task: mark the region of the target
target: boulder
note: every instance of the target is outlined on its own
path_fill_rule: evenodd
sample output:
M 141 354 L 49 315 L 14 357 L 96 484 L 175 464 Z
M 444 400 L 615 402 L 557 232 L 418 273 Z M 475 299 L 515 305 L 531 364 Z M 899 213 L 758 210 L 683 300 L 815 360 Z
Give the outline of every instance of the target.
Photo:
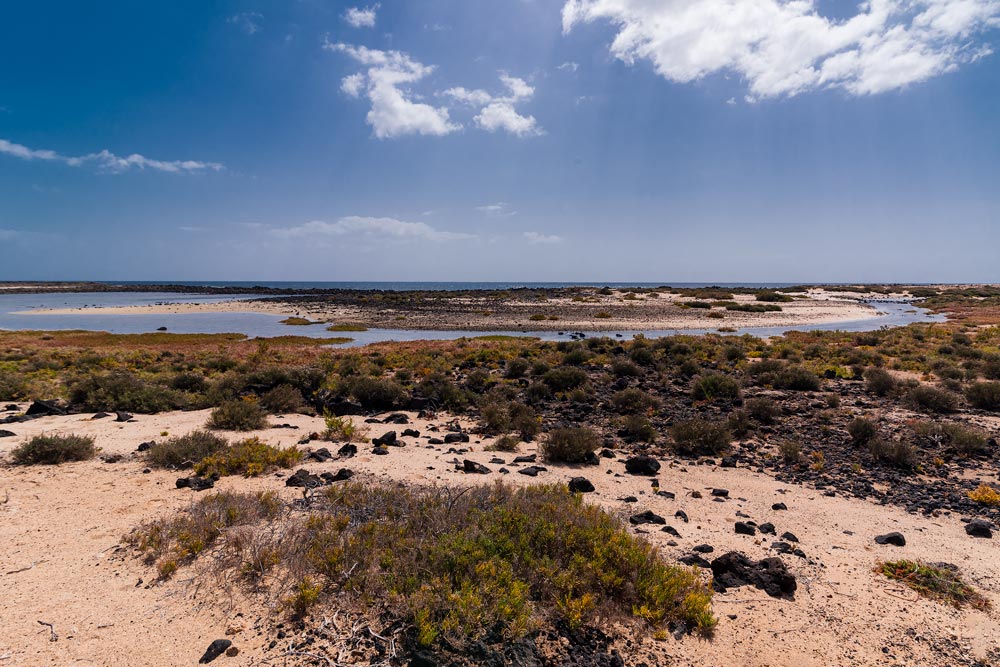
M 568 484 L 569 491 L 575 493 L 589 493 L 595 491 L 595 487 L 589 480 L 582 476 L 578 476 L 571 479 Z
M 630 474 L 652 476 L 657 474 L 661 466 L 659 462 L 653 457 L 646 455 L 638 455 L 627 459 L 625 465 L 626 471 Z
M 462 463 L 462 469 L 465 473 L 480 474 L 488 474 L 491 472 L 489 468 L 479 463 L 466 459 Z
M 631 524 L 636 525 L 651 524 L 664 525 L 666 522 L 664 518 L 656 514 L 650 510 L 648 510 L 631 516 L 629 520 Z
M 905 546 L 906 542 L 905 538 L 902 533 L 896 532 L 891 532 L 886 534 L 877 536 L 875 538 L 875 543 L 882 545 L 891 545 L 899 547 Z
M 341 447 L 338 451 L 338 455 L 343 458 L 348 458 L 352 457 L 357 454 L 358 451 L 357 446 L 351 443 L 347 443 Z
M 227 651 L 232 645 L 232 641 L 227 639 L 217 639 L 211 643 L 199 661 L 199 664 L 206 664 L 213 661 Z
M 791 598 L 796 590 L 797 584 L 794 576 L 790 574 L 781 559 L 776 557 L 766 558 L 756 562 L 739 552 L 730 552 L 712 561 L 711 568 L 713 575 L 713 586 L 717 592 L 724 592 L 729 588 L 751 585 L 764 591 L 769 595 L 776 598 L 785 597 Z
M 974 537 L 991 539 L 993 535 L 992 531 L 994 527 L 990 522 L 982 519 L 973 519 L 965 526 L 965 530 L 968 535 Z

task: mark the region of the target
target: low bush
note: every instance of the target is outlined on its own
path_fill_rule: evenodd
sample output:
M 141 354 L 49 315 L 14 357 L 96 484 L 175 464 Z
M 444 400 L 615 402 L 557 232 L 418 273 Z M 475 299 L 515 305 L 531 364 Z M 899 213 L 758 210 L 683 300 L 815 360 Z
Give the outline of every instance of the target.
M 29 391 L 28 382 L 20 375 L 14 372 L 0 369 L 0 401 L 11 401 L 24 399 L 28 397 Z
M 971 428 L 955 423 L 918 422 L 914 425 L 913 429 L 918 442 L 925 446 L 933 446 L 949 448 L 961 456 L 977 456 L 987 454 L 990 450 L 988 435 L 979 429 Z
M 968 493 L 968 497 L 975 502 L 988 507 L 1000 507 L 1000 492 L 988 485 L 983 484 Z
M 322 435 L 323 439 L 329 441 L 336 441 L 357 442 L 366 441 L 370 430 L 367 424 L 356 425 L 349 416 L 339 416 L 329 413 L 325 413 L 324 417 L 325 429 Z
M 781 413 L 779 406 L 771 399 L 764 397 L 758 397 L 746 401 L 746 408 L 748 413 L 751 418 L 761 424 L 768 425 L 776 423 Z
M 294 447 L 280 449 L 267 444 L 258 438 L 254 437 L 235 443 L 204 458 L 193 466 L 196 474 L 207 477 L 238 475 L 249 477 L 258 476 L 276 467 L 287 468 L 300 461 L 303 455 L 301 451 Z
M 612 395 L 610 403 L 611 408 L 616 414 L 627 415 L 645 412 L 657 406 L 660 402 L 655 397 L 637 388 L 629 388 L 619 391 Z
M 728 450 L 731 442 L 731 434 L 725 422 L 695 418 L 690 420 L 679 422 L 670 429 L 676 451 L 683 455 L 717 455 Z
M 915 410 L 930 413 L 951 413 L 957 409 L 957 398 L 952 392 L 925 385 L 920 385 L 911 389 L 907 396 L 907 403 Z
M 530 364 L 528 360 L 522 357 L 517 357 L 506 363 L 505 376 L 510 379 L 517 379 L 526 375 L 530 367 Z
M 772 304 L 758 303 L 736 303 L 734 302 L 725 304 L 725 309 L 729 311 L 758 313 L 771 312 L 781 312 L 783 307 Z
M 573 428 L 558 428 L 549 432 L 539 448 L 541 456 L 545 461 L 557 463 L 584 463 L 591 459 L 596 451 L 601 445 L 601 440 L 597 433 L 588 427 L 575 427 Z
M 587 382 L 587 374 L 579 368 L 562 366 L 550 370 L 543 375 L 543 382 L 553 390 L 557 392 L 566 391 L 580 387 Z
M 733 400 L 739 398 L 741 393 L 739 383 L 730 376 L 719 373 L 709 373 L 699 377 L 694 381 L 691 392 L 692 397 L 696 400 Z
M 45 434 L 32 437 L 11 450 L 11 457 L 14 463 L 22 465 L 53 465 L 68 462 L 88 460 L 94 457 L 97 451 L 95 447 L 93 438 L 74 435 Z
M 228 446 L 227 440 L 217 435 L 206 431 L 197 430 L 185 435 L 171 438 L 165 441 L 153 444 L 145 453 L 145 459 L 151 465 L 158 467 L 177 469 L 190 468 L 196 463 Z
M 484 448 L 488 451 L 497 451 L 510 453 L 517 452 L 522 439 L 512 434 L 506 434 L 499 437 L 491 444 Z
M 622 430 L 622 434 L 625 440 L 651 443 L 655 441 L 657 437 L 656 429 L 652 425 L 648 418 L 643 415 L 634 414 L 625 417 Z
M 901 468 L 908 469 L 914 467 L 917 461 L 916 450 L 910 443 L 900 440 L 886 439 L 877 435 L 868 441 L 869 453 L 876 462 L 889 464 Z
M 988 411 L 1000 411 L 1000 382 L 994 381 L 989 382 L 978 382 L 969 386 L 966 391 L 966 396 L 970 404 L 975 408 Z
M 611 363 L 611 372 L 617 377 L 636 377 L 641 376 L 642 372 L 638 365 L 625 358 L 615 358 Z
M 260 399 L 261 406 L 271 414 L 294 413 L 302 410 L 305 405 L 305 400 L 300 390 L 290 385 L 282 384 L 263 394 Z
M 267 427 L 267 420 L 265 412 L 256 400 L 231 400 L 223 403 L 211 412 L 207 425 L 210 429 L 241 431 L 250 431 L 263 429 Z
M 867 392 L 882 397 L 889 395 L 895 389 L 896 381 L 894 377 L 887 371 L 883 369 L 875 367 L 871 367 L 864 371 L 865 388 Z
M 969 606 L 986 612 L 992 605 L 988 599 L 963 581 L 956 567 L 943 563 L 929 564 L 917 561 L 900 560 L 880 563 L 875 570 L 890 579 L 901 582 L 923 596 L 959 608 Z
M 497 434 L 512 431 L 517 432 L 524 441 L 531 441 L 540 431 L 540 422 L 534 410 L 526 404 L 514 401 L 493 401 L 488 403 L 481 408 L 481 414 L 486 432 L 490 434 Z
M 802 448 L 800 443 L 795 440 L 784 440 L 779 443 L 779 451 L 783 460 L 787 463 L 797 463 L 800 461 L 802 454 Z
M 791 296 L 772 291 L 764 291 L 756 293 L 755 297 L 756 301 L 761 302 L 775 303 L 778 302 L 790 302 L 795 299 Z
M 822 385 L 820 379 L 816 374 L 801 366 L 795 365 L 791 365 L 778 372 L 774 379 L 773 384 L 774 388 L 797 391 L 818 391 Z
M 348 392 L 363 408 L 371 410 L 390 410 L 402 406 L 408 398 L 406 390 L 394 380 L 363 376 L 352 379 L 348 384 Z
M 69 398 L 71 403 L 85 411 L 125 411 L 144 414 L 151 414 L 186 407 L 186 401 L 182 393 L 164 386 L 146 382 L 132 373 L 124 371 L 117 371 L 111 373 L 90 375 L 72 384 L 69 389 Z
M 474 487 L 458 495 L 446 489 L 426 489 L 349 483 L 319 494 L 307 516 L 271 511 L 271 504 L 248 496 L 222 501 L 209 497 L 176 517 L 139 528 L 129 540 L 154 563 L 186 563 L 218 541 L 227 528 L 246 526 L 265 540 L 227 539 L 226 549 L 212 552 L 217 564 L 242 578 L 253 572 L 255 585 L 273 586 L 272 594 L 300 616 L 346 595 L 379 614 L 386 626 L 401 628 L 398 645 L 405 651 L 447 646 L 456 652 L 489 636 L 515 640 L 551 621 L 575 631 L 585 626 L 632 620 L 654 628 L 681 627 L 708 634 L 714 626 L 710 586 L 692 569 L 668 563 L 654 546 L 633 535 L 615 518 L 560 485 L 516 488 L 500 485 Z M 263 579 L 259 553 L 273 554 L 269 567 L 286 575 Z M 195 545 L 183 535 L 198 535 Z
M 847 430 L 852 439 L 853 444 L 857 446 L 865 446 L 878 435 L 878 429 L 875 423 L 868 419 L 861 417 L 857 417 L 848 424 Z

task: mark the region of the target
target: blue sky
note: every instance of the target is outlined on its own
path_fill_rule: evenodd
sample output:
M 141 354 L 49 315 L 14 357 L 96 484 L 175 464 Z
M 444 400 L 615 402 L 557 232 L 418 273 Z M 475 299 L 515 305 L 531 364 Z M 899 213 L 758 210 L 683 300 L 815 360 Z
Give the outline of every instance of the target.
M 840 1 L 730 0 L 384 0 L 378 4 L 300 0 L 213 2 L 176 0 L 168 3 L 38 1 L 5 7 L 0 41 L 0 279 L 763 281 L 1000 281 L 1000 54 L 1000 4 L 995 0 L 875 0 L 863 6 Z

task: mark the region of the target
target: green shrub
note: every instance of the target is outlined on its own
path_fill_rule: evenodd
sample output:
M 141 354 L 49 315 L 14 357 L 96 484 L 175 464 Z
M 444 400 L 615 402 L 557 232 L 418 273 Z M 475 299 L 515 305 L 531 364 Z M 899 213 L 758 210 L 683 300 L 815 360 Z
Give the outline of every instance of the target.
M 628 388 L 615 393 L 611 399 L 611 408 L 615 413 L 625 415 L 645 412 L 650 409 L 656 407 L 659 403 L 658 399 L 639 389 L 635 388 Z
M 521 438 L 511 434 L 506 434 L 499 437 L 490 445 L 485 448 L 488 451 L 498 451 L 510 453 L 517 452 L 521 441 Z
M 0 401 L 11 401 L 24 399 L 28 397 L 29 391 L 28 384 L 24 377 L 12 371 L 8 371 L 0 369 Z
M 851 437 L 854 444 L 858 446 L 863 446 L 867 444 L 878 435 L 878 429 L 875 423 L 865 418 L 859 417 L 851 421 L 847 428 L 848 432 Z
M 816 374 L 801 366 L 795 365 L 791 365 L 778 372 L 773 382 L 774 388 L 797 391 L 819 391 L 821 384 L 820 379 Z
M 992 607 L 990 600 L 963 581 L 956 567 L 943 563 L 929 564 L 917 561 L 899 560 L 881 563 L 876 567 L 876 571 L 891 579 L 905 584 L 922 596 L 959 608 L 969 606 L 982 611 L 989 611 Z
M 544 442 L 540 444 L 539 449 L 543 459 L 549 462 L 574 463 L 583 463 L 589 460 L 601 445 L 601 439 L 592 429 L 584 427 L 576 427 L 574 428 L 558 428 L 549 432 Z
M 530 364 L 528 360 L 522 357 L 518 357 L 509 361 L 506 366 L 505 376 L 510 379 L 515 379 L 520 378 L 526 375 L 530 367 Z
M 720 373 L 708 373 L 697 378 L 692 385 L 691 396 L 696 400 L 733 400 L 739 398 L 741 394 L 739 383 L 731 377 Z
M 622 432 L 625 438 L 631 441 L 647 442 L 651 443 L 655 441 L 657 437 L 657 433 L 648 418 L 643 415 L 635 414 L 625 416 Z
M 781 413 L 780 409 L 774 401 L 765 397 L 757 397 L 747 401 L 746 408 L 750 417 L 759 423 L 767 425 L 774 424 L 778 419 Z
M 870 367 L 864 373 L 866 391 L 872 394 L 883 397 L 888 395 L 894 391 L 896 384 L 895 378 L 887 371 L 883 369 L 875 367 Z
M 868 443 L 869 451 L 874 460 L 881 463 L 887 463 L 900 468 L 908 469 L 914 467 L 917 458 L 915 449 L 910 443 L 900 440 L 885 439 L 878 436 L 871 438 Z
M 300 390 L 290 385 L 282 384 L 263 394 L 260 400 L 262 407 L 272 414 L 291 413 L 300 411 L 305 405 L 305 400 Z
M 955 395 L 948 391 L 925 385 L 920 385 L 911 389 L 907 397 L 909 405 L 916 410 L 929 413 L 947 413 L 954 412 L 957 408 L 957 399 Z
M 232 400 L 223 403 L 212 411 L 207 424 L 208 428 L 220 430 L 246 431 L 259 430 L 267 427 L 267 420 L 265 412 L 256 400 Z
M 258 476 L 275 467 L 288 468 L 300 461 L 303 455 L 301 451 L 294 447 L 280 449 L 267 444 L 258 438 L 254 437 L 235 443 L 204 458 L 193 466 L 195 473 L 201 476 L 219 476 L 242 475 L 248 477 Z
M 796 463 L 800 461 L 802 453 L 802 448 L 800 443 L 795 440 L 784 440 L 779 443 L 779 451 L 783 459 L 787 463 Z
M 781 312 L 782 308 L 779 306 L 771 304 L 757 303 L 737 303 L 728 303 L 724 306 L 727 311 L 746 312 L 760 313 L 767 312 Z
M 615 358 L 611 363 L 611 372 L 617 377 L 637 377 L 641 375 L 642 371 L 636 364 L 629 360 L 624 358 Z
M 794 300 L 793 297 L 773 291 L 764 291 L 756 293 L 755 297 L 756 301 L 761 302 L 790 302 Z
M 348 391 L 353 398 L 366 409 L 377 410 L 391 410 L 404 404 L 408 397 L 406 390 L 394 380 L 377 378 L 368 376 L 353 378 L 348 385 Z
M 469 394 L 441 373 L 430 375 L 419 383 L 416 389 L 416 393 L 428 399 L 438 408 L 458 412 L 464 411 L 469 403 Z
M 588 362 L 591 356 L 589 352 L 582 347 L 578 347 L 567 352 L 563 358 L 563 364 L 570 366 L 578 366 Z
M 94 457 L 97 451 L 95 447 L 93 438 L 74 435 L 48 435 L 44 434 L 33 437 L 14 448 L 11 452 L 11 456 L 14 463 L 22 465 L 53 465 L 68 462 L 88 460 Z
M 145 460 L 153 466 L 178 469 L 191 467 L 196 463 L 228 446 L 228 441 L 218 435 L 205 431 L 197 430 L 185 435 L 171 438 L 163 442 L 153 444 L 145 453 Z
M 178 391 L 159 385 L 145 382 L 135 375 L 126 371 L 116 371 L 111 373 L 90 375 L 72 384 L 69 389 L 70 402 L 84 411 L 125 411 L 146 414 L 151 414 L 185 407 L 185 397 Z
M 925 446 L 938 446 L 949 447 L 962 456 L 975 456 L 989 453 L 988 435 L 980 430 L 966 427 L 960 424 L 950 423 L 920 422 L 914 425 L 914 432 L 918 441 Z
M 683 455 L 717 455 L 728 450 L 731 442 L 731 434 L 725 421 L 712 421 L 700 418 L 695 418 L 679 422 L 670 429 L 676 451 Z
M 476 486 L 459 495 L 437 488 L 404 488 L 350 482 L 317 495 L 308 514 L 276 512 L 257 519 L 242 507 L 261 504 L 249 496 L 235 504 L 239 512 L 203 508 L 203 502 L 173 518 L 140 529 L 129 539 L 153 562 L 187 562 L 205 551 L 229 527 L 246 525 L 262 537 L 258 540 L 230 540 L 221 566 L 232 575 L 254 568 L 260 553 L 274 554 L 273 568 L 296 573 L 291 577 L 254 580 L 257 585 L 272 586 L 272 597 L 285 599 L 297 615 L 343 601 L 345 594 L 357 606 L 370 606 L 376 599 L 385 624 L 410 628 L 401 641 L 404 652 L 428 648 L 465 647 L 491 636 L 515 641 L 549 621 L 576 631 L 585 626 L 633 621 L 656 630 L 681 626 L 707 634 L 714 627 L 710 586 L 692 569 L 668 563 L 656 548 L 633 534 L 617 519 L 559 485 L 515 489 L 504 485 Z M 185 545 L 184 533 L 199 536 L 194 548 Z M 303 598 L 303 587 L 308 589 L 307 599 L 297 609 L 294 600 Z
M 1000 382 L 992 381 L 994 382 L 978 382 L 969 386 L 966 391 L 966 396 L 970 404 L 975 408 L 988 411 L 1000 411 Z
M 587 380 L 587 376 L 585 372 L 579 368 L 562 366 L 548 371 L 543 377 L 543 381 L 554 391 L 567 391 L 582 386 Z

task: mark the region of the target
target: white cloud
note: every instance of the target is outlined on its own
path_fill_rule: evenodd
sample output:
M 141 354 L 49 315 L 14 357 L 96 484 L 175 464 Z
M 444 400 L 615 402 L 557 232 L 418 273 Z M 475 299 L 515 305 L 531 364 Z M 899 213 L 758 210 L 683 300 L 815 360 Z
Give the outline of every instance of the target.
M 509 204 L 505 202 L 496 202 L 477 206 L 475 209 L 488 215 L 495 216 L 509 217 L 516 215 L 518 211 L 511 210 Z
M 187 160 L 164 161 L 148 158 L 139 154 L 132 154 L 125 156 L 119 156 L 106 150 L 81 156 L 64 156 L 54 151 L 43 149 L 32 149 L 25 146 L 0 139 L 0 153 L 26 160 L 37 160 L 58 162 L 72 166 L 81 166 L 87 164 L 94 164 L 101 170 L 114 173 L 121 173 L 135 168 L 141 170 L 149 169 L 173 173 L 186 172 L 190 173 L 208 170 L 219 171 L 223 169 L 223 165 L 218 163 Z
M 571 61 L 567 61 L 556 67 L 558 70 L 563 71 L 576 72 L 579 68 L 579 64 L 575 62 Z
M 482 89 L 468 90 L 462 87 L 447 89 L 443 94 L 459 102 L 481 108 L 474 120 L 475 124 L 481 128 L 491 132 L 502 130 L 520 137 L 540 135 L 544 133 L 533 116 L 522 115 L 513 107 L 516 103 L 530 99 L 534 94 L 534 88 L 521 78 L 511 76 L 501 71 L 499 77 L 507 91 L 500 95 L 494 95 Z
M 381 5 L 377 4 L 364 8 L 352 7 L 347 9 L 344 15 L 344 20 L 350 25 L 355 28 L 359 28 L 366 27 L 370 28 L 375 26 L 376 22 L 376 13 Z
M 555 235 L 548 235 L 533 231 L 523 232 L 523 238 L 532 244 L 550 244 L 559 243 L 563 241 L 562 237 Z
M 975 40 L 983 32 L 1000 26 L 1000 0 L 870 0 L 862 3 L 856 16 L 838 22 L 818 14 L 815 0 L 567 0 L 563 8 L 564 33 L 580 23 L 607 20 L 619 29 L 610 47 L 613 55 L 630 65 L 639 60 L 649 60 L 658 74 L 673 82 L 691 82 L 714 73 L 732 71 L 747 80 L 750 100 L 779 96 L 788 96 L 823 88 L 841 88 L 855 95 L 876 94 L 920 82 L 992 53 L 991 48 Z
M 271 229 L 273 235 L 283 238 L 362 236 L 403 239 L 415 239 L 439 242 L 446 241 L 474 239 L 475 235 L 464 233 L 443 231 L 421 222 L 408 222 L 386 217 L 381 218 L 375 217 L 349 216 L 341 218 L 334 222 L 312 221 L 293 227 Z
M 237 26 L 247 34 L 252 35 L 259 31 L 260 27 L 260 22 L 263 18 L 262 14 L 255 12 L 243 12 L 230 17 L 225 22 Z
M 363 92 L 372 105 L 366 118 L 376 137 L 382 139 L 414 134 L 440 136 L 459 130 L 461 126 L 451 122 L 447 109 L 413 101 L 404 85 L 419 81 L 431 73 L 434 68 L 415 61 L 407 54 L 396 51 L 383 51 L 360 46 L 326 42 L 325 49 L 344 53 L 368 69 L 364 72 L 351 75 L 342 80 L 341 89 L 353 97 L 359 97 Z

